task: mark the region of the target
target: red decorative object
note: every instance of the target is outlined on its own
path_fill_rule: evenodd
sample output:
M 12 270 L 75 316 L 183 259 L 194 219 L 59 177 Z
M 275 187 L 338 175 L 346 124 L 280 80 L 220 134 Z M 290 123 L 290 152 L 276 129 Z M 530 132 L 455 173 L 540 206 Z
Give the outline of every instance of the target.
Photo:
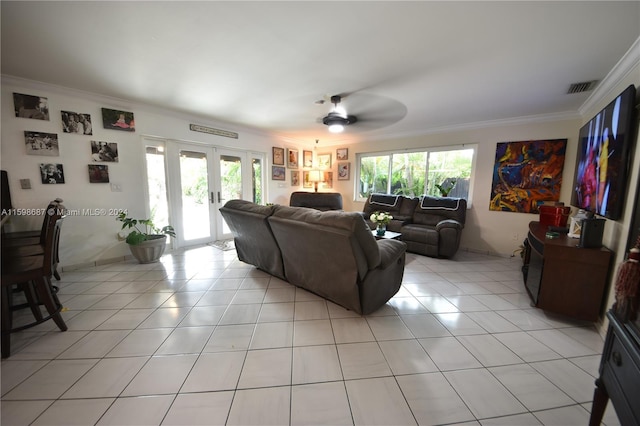
M 558 206 L 541 205 L 539 208 L 540 214 L 540 219 L 539 221 L 541 225 L 551 226 L 566 227 L 569 215 L 570 215 L 571 209 L 570 207 Z

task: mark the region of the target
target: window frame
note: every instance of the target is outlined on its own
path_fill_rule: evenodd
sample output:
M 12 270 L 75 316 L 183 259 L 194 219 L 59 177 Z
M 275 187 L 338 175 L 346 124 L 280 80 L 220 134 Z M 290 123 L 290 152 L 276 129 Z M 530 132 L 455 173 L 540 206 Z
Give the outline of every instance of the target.
M 355 202 L 366 202 L 367 198 L 359 196 L 359 191 L 361 167 L 362 159 L 368 157 L 376 157 L 389 156 L 388 179 L 386 192 L 389 193 L 390 189 L 393 166 L 393 155 L 398 155 L 410 153 L 423 152 L 427 154 L 425 173 L 425 190 L 428 183 L 427 179 L 429 166 L 429 154 L 433 152 L 455 151 L 467 149 L 472 149 L 471 168 L 469 179 L 469 187 L 467 199 L 467 209 L 471 208 L 473 201 L 473 192 L 477 160 L 478 148 L 478 143 L 465 144 L 430 147 L 422 147 L 406 149 L 401 149 L 381 151 L 356 153 L 356 168 L 354 176 L 354 195 L 353 197 Z

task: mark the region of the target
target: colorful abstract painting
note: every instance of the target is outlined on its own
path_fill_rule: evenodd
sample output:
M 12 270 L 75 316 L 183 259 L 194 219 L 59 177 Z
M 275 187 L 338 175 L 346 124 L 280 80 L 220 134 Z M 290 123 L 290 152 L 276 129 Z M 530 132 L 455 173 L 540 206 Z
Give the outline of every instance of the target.
M 506 142 L 497 143 L 491 195 L 490 210 L 529 213 L 538 213 L 538 206 L 545 201 L 558 201 L 561 187 L 567 139 Z

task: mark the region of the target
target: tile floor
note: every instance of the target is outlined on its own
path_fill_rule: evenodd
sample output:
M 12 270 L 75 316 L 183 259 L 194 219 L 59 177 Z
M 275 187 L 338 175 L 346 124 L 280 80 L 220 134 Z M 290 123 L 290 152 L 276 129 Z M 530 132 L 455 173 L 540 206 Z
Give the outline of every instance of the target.
M 207 246 L 166 255 L 160 263 L 148 265 L 124 262 L 64 273 L 59 292 L 69 330 L 59 333 L 52 321 L 13 336 L 12 357 L 1 362 L 2 425 L 248 425 L 252 424 L 397 425 L 413 424 L 516 425 L 587 425 L 603 340 L 592 325 L 564 320 L 530 307 L 520 274 L 520 259 L 510 259 L 460 252 L 454 260 L 442 260 L 408 254 L 402 289 L 388 304 L 370 316 L 362 317 L 238 261 L 234 251 L 223 251 Z M 610 404 L 604 420 L 606 425 L 619 424 Z

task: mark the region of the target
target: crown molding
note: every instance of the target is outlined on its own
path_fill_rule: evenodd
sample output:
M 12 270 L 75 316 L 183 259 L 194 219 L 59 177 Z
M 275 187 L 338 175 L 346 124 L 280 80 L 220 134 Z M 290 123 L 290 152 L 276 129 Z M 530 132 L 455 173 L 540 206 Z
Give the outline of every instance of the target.
M 639 36 L 625 54 L 605 77 L 592 93 L 581 106 L 578 110 L 580 114 L 583 118 L 593 109 L 597 108 L 597 104 L 603 100 L 612 97 L 616 93 L 612 93 L 620 83 L 626 79 L 630 73 L 637 69 L 639 75 L 640 73 L 640 40 Z M 640 75 L 635 79 L 640 82 Z

